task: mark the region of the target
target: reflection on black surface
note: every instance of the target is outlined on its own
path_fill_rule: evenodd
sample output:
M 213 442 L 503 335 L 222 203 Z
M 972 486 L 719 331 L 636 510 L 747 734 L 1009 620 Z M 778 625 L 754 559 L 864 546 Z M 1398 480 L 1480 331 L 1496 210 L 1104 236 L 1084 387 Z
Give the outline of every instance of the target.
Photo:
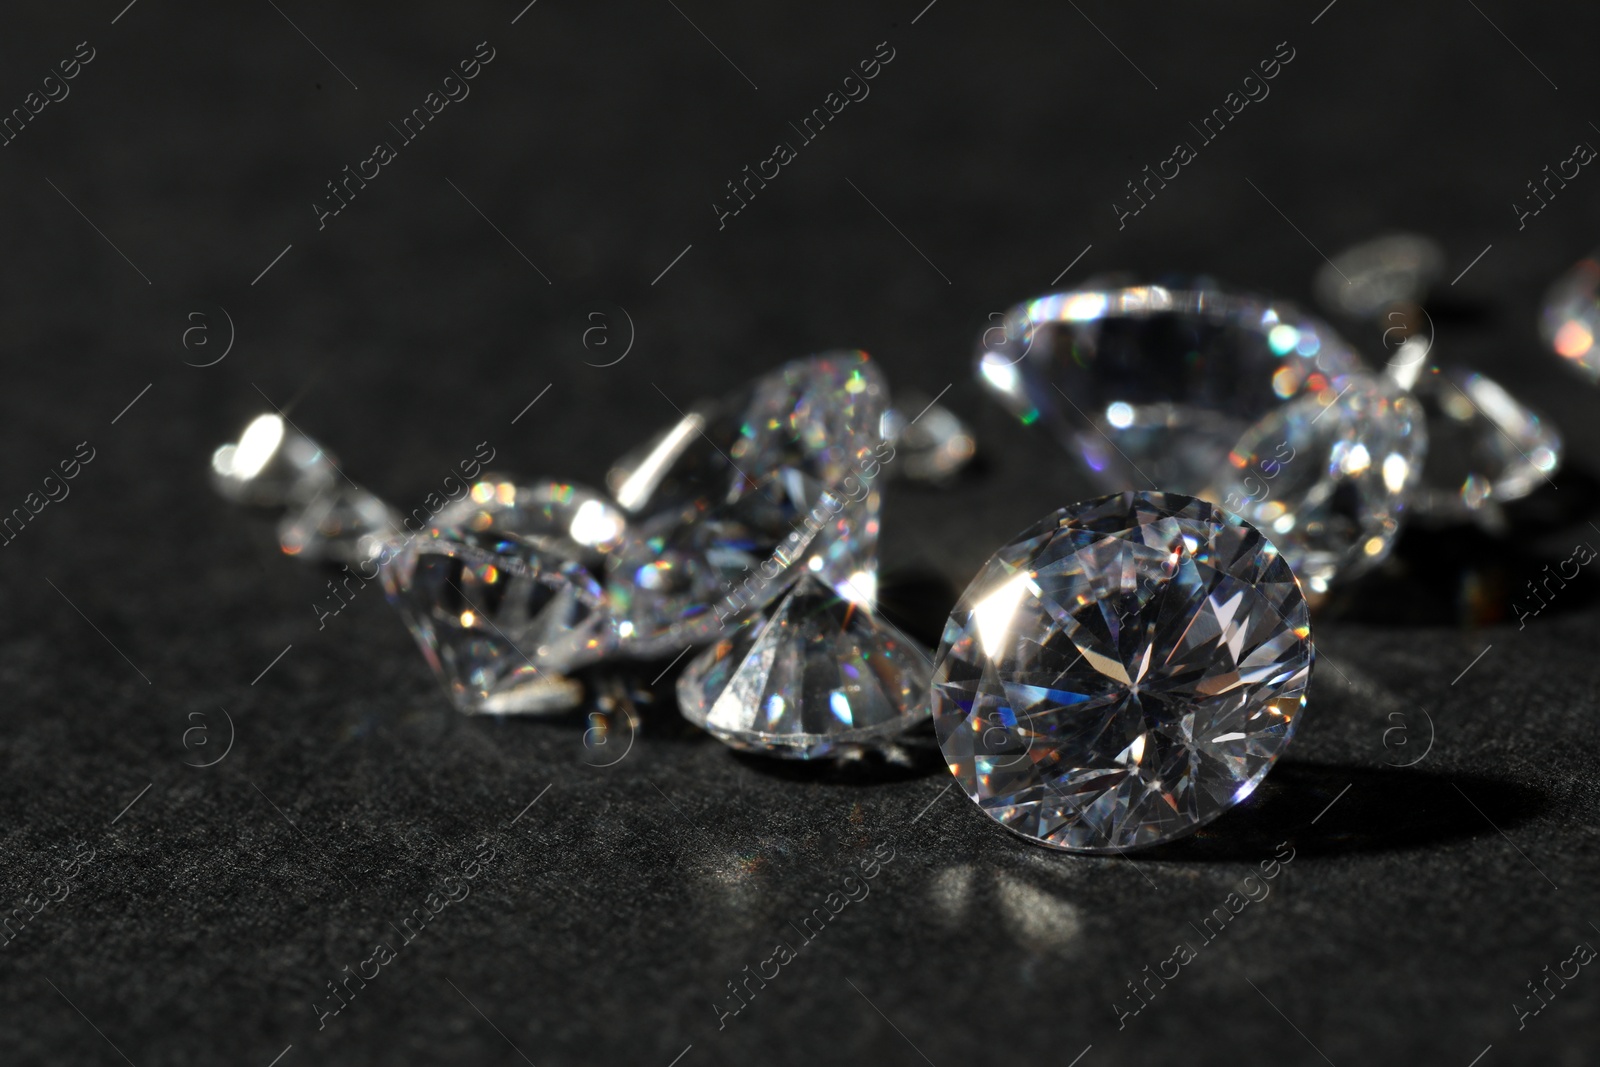
M 1496 827 L 1506 832 L 1545 811 L 1549 803 L 1542 793 L 1522 785 L 1472 775 L 1285 762 L 1276 767 L 1251 798 L 1187 839 L 1140 852 L 1136 859 L 1175 862 L 1210 861 L 1253 861 L 1270 858 L 1279 842 L 1289 841 L 1300 855 L 1310 856 L 1427 847 L 1444 841 L 1497 835 Z

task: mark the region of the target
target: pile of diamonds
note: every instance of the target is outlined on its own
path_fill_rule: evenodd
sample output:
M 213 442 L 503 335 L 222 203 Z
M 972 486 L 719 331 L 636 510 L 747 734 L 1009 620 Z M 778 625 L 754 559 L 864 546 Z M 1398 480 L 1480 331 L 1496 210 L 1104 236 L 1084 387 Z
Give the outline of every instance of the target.
M 837 351 L 792 361 L 726 397 L 701 403 L 612 465 L 604 492 L 564 482 L 512 480 L 483 467 L 494 454 L 461 464 L 464 476 L 406 516 L 350 480 L 331 455 L 280 413 L 262 414 L 212 456 L 212 483 L 229 501 L 277 511 L 282 551 L 305 561 L 341 565 L 364 581 L 377 577 L 456 707 L 467 714 L 542 714 L 584 705 L 585 690 L 572 673 L 603 662 L 668 659 L 701 649 L 679 677 L 677 695 L 683 715 L 734 748 L 798 759 L 853 754 L 892 738 L 928 719 L 928 652 L 875 614 L 881 485 L 890 474 L 933 482 L 949 478 L 973 455 L 973 439 L 949 412 L 933 403 L 909 420 L 891 405 L 883 372 L 861 351 Z

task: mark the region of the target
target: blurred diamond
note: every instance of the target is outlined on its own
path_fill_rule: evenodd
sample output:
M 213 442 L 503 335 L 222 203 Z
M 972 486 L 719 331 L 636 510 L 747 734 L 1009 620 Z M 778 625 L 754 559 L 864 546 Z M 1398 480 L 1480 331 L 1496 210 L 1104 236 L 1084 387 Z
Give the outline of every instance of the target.
M 693 660 L 678 681 L 678 700 L 683 715 L 733 748 L 796 759 L 851 755 L 889 740 L 927 718 L 929 664 L 925 653 L 893 626 L 806 574 L 771 612 L 734 629 Z
M 1600 381 L 1600 353 L 1595 346 L 1596 335 L 1600 330 L 1600 260 L 1600 252 L 1582 260 L 1554 283 L 1546 294 L 1540 317 L 1541 335 L 1556 353 L 1594 381 Z
M 1392 234 L 1366 241 L 1344 250 L 1318 269 L 1313 281 L 1313 289 L 1318 302 L 1327 311 L 1365 320 L 1378 316 L 1395 303 L 1417 304 L 1443 272 L 1445 261 L 1443 249 L 1434 240 L 1415 234 Z
M 398 514 L 373 493 L 347 484 L 333 484 L 302 505 L 292 506 L 279 522 L 279 544 L 285 553 L 307 562 L 327 562 L 360 565 L 378 558 L 386 542 L 399 536 L 401 530 Z
M 1259 487 L 1271 482 L 1270 506 L 1259 511 L 1263 527 L 1284 547 L 1285 557 L 1314 593 L 1322 593 L 1339 569 L 1352 574 L 1382 559 L 1398 527 L 1406 488 L 1425 453 L 1425 428 L 1413 403 L 1367 374 L 1356 353 L 1325 324 L 1283 303 L 1213 291 L 1150 287 L 1055 294 L 1021 305 L 1008 315 L 1002 337 L 986 336 L 977 361 L 981 380 L 1025 424 L 1042 423 L 1082 462 L 1088 475 L 1106 489 L 1156 488 L 1206 497 L 1226 506 L 1268 503 Z M 1289 454 L 1298 457 L 1291 476 L 1276 477 Z
M 1204 494 L 1255 525 L 1270 538 L 1313 597 L 1325 593 L 1335 574 L 1356 575 L 1386 558 L 1400 529 L 1400 518 L 1412 490 L 1417 486 L 1428 450 L 1428 424 L 1420 404 L 1391 378 L 1362 371 L 1339 377 L 1319 391 L 1305 393 L 1264 417 L 1237 441 L 1222 476 Z
M 962 421 L 937 401 L 930 401 L 920 394 L 912 392 L 903 397 L 900 405 L 884 411 L 882 435 L 894 445 L 895 457 L 888 470 L 911 481 L 933 484 L 947 483 L 973 458 L 976 448 L 974 437 Z
M 335 460 L 316 443 L 291 426 L 277 413 L 259 415 L 246 427 L 238 442 L 223 445 L 214 452 L 212 459 L 212 483 L 219 493 L 233 502 L 264 507 L 279 508 L 310 500 L 341 478 Z
M 1505 527 L 1499 505 L 1525 497 L 1550 479 L 1561 464 L 1563 441 L 1553 424 L 1515 398 L 1492 379 L 1465 368 L 1427 365 L 1425 369 L 1391 367 L 1390 374 L 1411 389 L 1426 411 L 1430 444 L 1420 486 L 1412 495 L 1412 506 L 1418 514 L 1447 521 L 1474 520 L 1494 531 Z

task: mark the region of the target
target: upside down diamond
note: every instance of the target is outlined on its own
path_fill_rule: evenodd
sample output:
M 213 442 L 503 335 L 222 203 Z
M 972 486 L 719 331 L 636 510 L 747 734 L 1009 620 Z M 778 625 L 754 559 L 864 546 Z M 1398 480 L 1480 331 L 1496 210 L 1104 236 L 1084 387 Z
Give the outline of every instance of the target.
M 690 720 L 735 749 L 794 759 L 809 759 L 853 754 L 892 738 L 927 720 L 928 664 L 925 652 L 888 622 L 874 617 L 864 604 L 842 597 L 812 574 L 805 574 L 770 613 L 733 630 L 691 662 L 677 683 L 680 710 Z

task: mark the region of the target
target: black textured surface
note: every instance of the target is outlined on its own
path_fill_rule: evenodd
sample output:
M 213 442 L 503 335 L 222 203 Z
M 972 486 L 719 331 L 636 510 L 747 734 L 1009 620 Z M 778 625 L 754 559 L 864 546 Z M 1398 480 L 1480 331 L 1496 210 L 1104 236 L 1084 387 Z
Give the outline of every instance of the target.
M 565 4 L 464 4 L 331 10 L 305 4 L 110 3 L 8 13 L 0 44 L 0 110 L 17 106 L 85 39 L 95 58 L 1 151 L 4 446 L 0 510 L 10 511 L 85 440 L 95 458 L 1 553 L 0 877 L 5 904 L 30 916 L 0 951 L 0 1061 L 9 1064 L 708 1063 L 1582 1063 L 1594 1058 L 1600 976 L 1587 966 L 1520 1028 L 1515 1006 L 1596 930 L 1596 582 L 1576 583 L 1524 629 L 1492 617 L 1495 596 L 1597 534 L 1598 394 L 1541 353 L 1531 325 L 1542 286 L 1596 242 L 1598 177 L 1586 171 L 1519 232 L 1512 200 L 1594 131 L 1594 19 L 1575 5 L 1312 3 L 1228 5 L 901 5 Z M 1411 530 L 1394 564 L 1345 598 L 1316 631 L 1322 655 L 1301 740 L 1254 799 L 1194 840 L 1131 860 L 1074 859 L 1025 846 L 978 816 L 936 767 L 890 774 L 776 766 L 734 756 L 655 705 L 626 758 L 606 769 L 581 744 L 585 724 L 472 721 L 453 714 L 375 588 L 317 629 L 324 577 L 274 554 L 270 528 L 216 500 L 202 478 L 208 453 L 271 398 L 388 499 L 413 507 L 485 439 L 509 468 L 597 482 L 611 456 L 685 404 L 800 353 L 840 344 L 869 348 L 899 386 L 937 393 L 981 430 L 985 463 L 953 491 L 891 490 L 883 546 L 891 610 L 924 636 L 989 551 L 1043 512 L 1085 494 L 1053 447 L 990 411 L 970 376 L 970 351 L 989 314 L 1061 282 L 1114 268 L 1203 271 L 1303 299 L 1320 254 L 1394 227 L 1437 235 L 1454 276 L 1493 245 L 1435 305 L 1439 352 L 1493 369 L 1566 430 L 1571 466 L 1516 515 L 1515 540 Z M 1113 199 L 1286 40 L 1294 60 L 1143 212 L 1118 229 Z M 321 231 L 312 203 L 486 39 L 494 60 Z M 712 203 L 885 40 L 895 58 L 722 230 Z M 878 848 L 894 858 L 741 1012 L 720 1022 L 714 1005 Z M 1295 858 L 1136 1016 L 1125 984 L 1152 970 L 1285 841 Z M 336 1016 L 326 984 L 371 958 L 376 941 L 399 950 Z M 405 945 L 395 928 L 430 892 L 469 888 Z M 69 896 L 33 912 L 81 847 Z M 486 845 L 475 879 L 446 882 Z M 1461 622 L 1471 588 L 1492 593 Z

